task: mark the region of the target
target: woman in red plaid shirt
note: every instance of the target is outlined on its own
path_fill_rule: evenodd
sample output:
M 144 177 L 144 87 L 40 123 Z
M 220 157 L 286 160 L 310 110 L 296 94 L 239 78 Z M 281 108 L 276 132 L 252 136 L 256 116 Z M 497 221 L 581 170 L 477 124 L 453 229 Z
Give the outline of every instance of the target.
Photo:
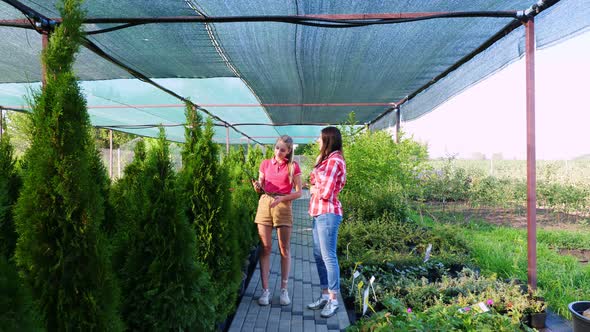
M 322 309 L 321 317 L 329 317 L 335 314 L 339 306 L 337 298 L 340 288 L 339 264 L 336 252 L 338 232 L 339 226 L 342 220 L 342 208 L 338 195 L 346 181 L 346 165 L 342 153 L 342 139 L 340 131 L 334 127 L 326 127 L 321 131 L 321 135 L 318 140 L 320 151 L 316 164 L 310 176 L 311 190 L 311 196 L 309 208 L 309 213 L 313 218 L 314 255 L 322 289 L 322 294 L 315 302 L 308 304 L 308 308 L 313 310 Z

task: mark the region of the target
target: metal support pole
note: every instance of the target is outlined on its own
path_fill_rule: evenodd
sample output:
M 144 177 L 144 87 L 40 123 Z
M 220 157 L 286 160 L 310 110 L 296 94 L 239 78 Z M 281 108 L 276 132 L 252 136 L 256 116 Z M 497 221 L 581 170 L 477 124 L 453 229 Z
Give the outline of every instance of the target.
M 0 108 L 0 141 L 2 140 L 3 136 L 4 129 L 3 124 L 4 110 Z
M 117 178 L 120 178 L 121 176 L 121 167 L 120 152 L 120 148 L 118 148 L 117 151 L 117 160 L 118 164 L 117 165 L 117 169 L 118 173 L 117 174 Z
M 226 155 L 229 155 L 230 143 L 230 137 L 229 126 L 226 126 Z
M 401 120 L 401 111 L 399 107 L 396 107 L 396 143 L 398 143 L 400 142 L 400 138 Z
M 109 176 L 112 180 L 113 176 L 113 134 L 112 129 L 109 129 Z
M 42 69 L 41 78 L 43 88 L 46 84 L 47 80 L 47 69 L 44 62 L 42 60 L 41 63 L 41 71 Z M 42 34 L 42 48 L 43 52 L 46 50 L 49 44 L 49 31 L 47 31 Z
M 535 68 L 534 64 L 535 50 L 534 21 L 532 17 L 530 20 L 525 23 L 526 39 L 526 106 L 527 114 L 526 118 L 527 130 L 527 220 L 528 270 L 528 285 L 534 291 L 537 287 L 537 269 L 536 240 L 536 157 L 535 134 Z

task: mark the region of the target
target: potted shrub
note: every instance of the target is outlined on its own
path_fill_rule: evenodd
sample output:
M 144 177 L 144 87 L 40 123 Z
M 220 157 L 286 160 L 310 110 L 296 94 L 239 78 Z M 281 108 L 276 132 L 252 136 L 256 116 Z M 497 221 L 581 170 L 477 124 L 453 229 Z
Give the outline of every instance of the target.
M 525 311 L 525 317 L 527 324 L 533 328 L 544 328 L 547 315 L 547 310 L 546 312 L 547 305 L 544 298 L 534 295 L 529 295 L 528 307 Z

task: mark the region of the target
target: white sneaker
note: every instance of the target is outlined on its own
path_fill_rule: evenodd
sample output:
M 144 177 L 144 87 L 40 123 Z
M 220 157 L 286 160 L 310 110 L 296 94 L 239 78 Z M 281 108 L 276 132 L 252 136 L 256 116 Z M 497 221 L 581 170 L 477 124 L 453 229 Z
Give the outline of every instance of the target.
M 330 300 L 329 300 L 321 311 L 320 316 L 324 318 L 328 318 L 334 315 L 338 309 L 339 307 L 340 306 L 334 302 L 336 301 Z
M 259 305 L 264 306 L 265 306 L 269 305 L 271 296 L 270 292 L 268 289 L 264 289 L 266 290 L 263 290 L 262 294 L 259 298 L 258 301 Z
M 316 301 L 307 305 L 307 308 L 313 310 L 323 309 L 326 304 L 327 303 L 329 298 L 326 298 L 322 296 L 320 296 Z
M 280 304 L 283 305 L 289 305 L 291 302 L 289 297 L 288 292 L 286 288 L 282 288 L 281 290 L 280 299 Z

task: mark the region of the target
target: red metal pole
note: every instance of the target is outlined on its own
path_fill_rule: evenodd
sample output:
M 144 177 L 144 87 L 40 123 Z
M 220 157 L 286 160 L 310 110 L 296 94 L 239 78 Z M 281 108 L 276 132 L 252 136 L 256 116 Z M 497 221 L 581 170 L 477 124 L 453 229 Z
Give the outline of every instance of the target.
M 399 107 L 397 107 L 396 110 L 396 143 L 398 143 L 400 142 L 400 138 L 401 120 L 401 112 Z
M 41 78 L 43 88 L 46 84 L 47 78 L 47 70 L 44 61 L 41 61 L 41 71 L 42 69 Z M 47 49 L 49 42 L 49 32 L 47 31 L 42 34 L 42 48 L 43 52 Z
M 535 134 L 535 68 L 534 64 L 535 50 L 534 19 L 530 18 L 525 24 L 526 38 L 526 103 L 527 114 L 526 118 L 527 128 L 527 220 L 528 270 L 528 285 L 534 291 L 537 287 L 537 269 L 536 240 L 536 157 Z
M 230 143 L 230 137 L 229 126 L 226 126 L 226 151 L 227 155 L 229 155 Z
M 113 133 L 112 129 L 109 129 L 109 176 L 112 181 L 113 175 Z

